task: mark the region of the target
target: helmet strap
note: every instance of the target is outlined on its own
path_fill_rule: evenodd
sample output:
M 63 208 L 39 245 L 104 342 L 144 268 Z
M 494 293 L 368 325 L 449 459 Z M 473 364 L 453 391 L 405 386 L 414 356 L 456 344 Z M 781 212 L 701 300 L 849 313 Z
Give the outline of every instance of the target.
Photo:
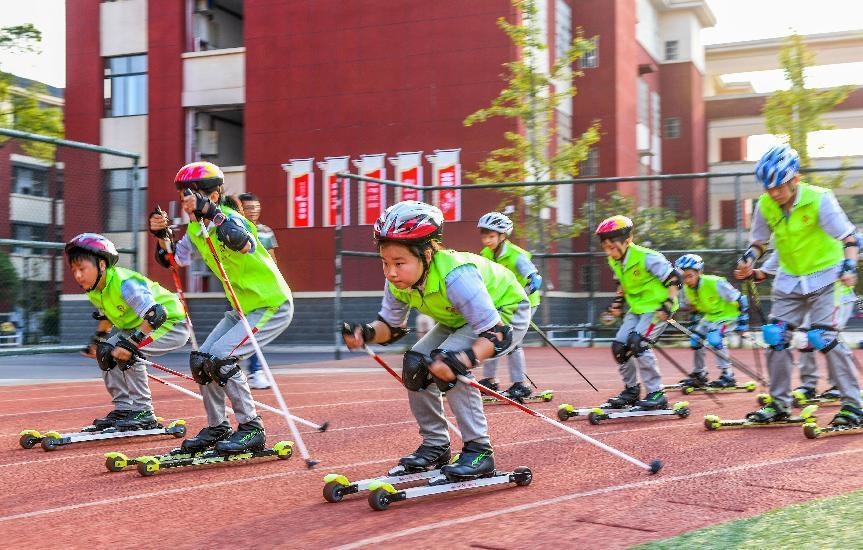
M 105 260 L 97 256 L 97 277 L 94 283 L 90 288 L 85 291 L 87 293 L 91 292 L 96 289 L 100 282 L 103 275 L 103 271 L 101 267 L 101 262 Z M 107 266 L 107 261 L 106 264 Z
M 424 285 L 426 279 L 428 274 L 429 268 L 429 262 L 426 257 L 426 252 L 429 248 L 430 243 L 428 243 L 419 249 L 421 253 L 420 258 L 423 265 L 423 270 L 421 275 L 417 282 L 412 285 L 412 288 L 419 290 L 422 285 Z

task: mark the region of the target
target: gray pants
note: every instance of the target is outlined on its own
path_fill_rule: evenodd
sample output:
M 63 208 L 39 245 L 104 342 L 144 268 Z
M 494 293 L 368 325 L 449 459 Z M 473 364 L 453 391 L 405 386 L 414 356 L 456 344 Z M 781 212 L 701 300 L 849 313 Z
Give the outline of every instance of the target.
M 257 414 L 253 398 L 244 373 L 239 369 L 227 382 L 224 387 L 213 381 L 200 387 L 209 426 L 213 427 L 227 421 L 226 396 L 230 401 L 238 423 L 246 423 L 256 418 Z M 211 354 L 219 358 L 236 357 L 241 360 L 247 358 L 254 352 L 254 348 L 236 310 L 231 310 L 226 313 L 201 346 L 199 351 Z M 249 325 L 257 331 L 254 336 L 261 347 L 273 340 L 289 327 L 293 316 L 293 304 L 289 301 L 276 308 L 260 308 L 246 314 Z M 225 374 L 232 369 L 234 365 L 226 365 L 221 368 L 221 373 Z
M 106 388 L 110 395 L 115 409 L 136 411 L 153 410 L 151 393 L 148 383 L 146 365 L 138 361 L 134 361 L 126 371 L 116 367 L 102 373 Z M 183 347 L 189 339 L 189 332 L 184 322 L 180 321 L 173 326 L 169 331 L 154 341 L 139 349 L 145 357 L 158 356 Z M 115 345 L 121 337 L 129 338 L 136 330 L 120 330 L 108 339 L 108 343 Z
M 712 331 L 720 331 L 722 336 L 723 349 L 725 346 L 725 330 L 729 321 L 718 321 L 712 322 L 701 319 L 698 323 L 692 330 L 696 333 L 703 335 L 706 339 L 708 333 Z M 694 351 L 694 355 L 693 372 L 706 374 L 705 359 L 705 349 L 703 345 Z M 729 360 L 719 357 L 719 355 L 715 355 L 717 368 L 723 371 L 731 369 L 731 364 Z
M 638 358 L 632 357 L 618 367 L 621 377 L 626 387 L 636 386 L 639 374 L 647 393 L 658 391 L 662 389 L 662 383 L 661 376 L 653 350 L 649 348 Z M 638 314 L 627 312 L 615 338 L 618 343 L 626 344 L 630 333 L 634 331 L 653 340 L 657 339 L 667 326 L 666 322 L 655 321 L 653 312 Z M 649 334 L 645 334 L 652 323 L 653 325 Z
M 524 350 L 520 344 L 508 356 L 508 364 L 511 383 L 524 382 L 526 378 L 526 363 Z M 482 366 L 483 378 L 495 378 L 498 365 L 500 359 L 496 357 L 484 361 Z M 530 311 L 531 320 L 535 314 L 537 307 L 532 307 Z
M 814 349 L 809 348 L 800 351 L 798 358 L 800 373 L 800 386 L 804 388 L 815 390 L 819 379 L 817 361 L 817 356 Z M 840 304 L 837 314 L 837 324 L 836 328 L 840 331 L 844 329 L 848 320 L 853 313 L 856 302 L 853 300 L 854 296 L 850 295 L 852 299 Z M 830 388 L 836 386 L 836 378 L 829 362 L 827 366 L 828 378 L 828 384 Z M 804 319 L 802 328 L 809 328 L 809 321 L 808 316 Z
M 823 340 L 828 343 L 836 341 L 836 345 L 826 355 L 828 366 L 833 371 L 837 388 L 842 396 L 842 403 L 860 407 L 860 389 L 856 371 L 849 348 L 839 338 L 838 316 L 835 301 L 833 284 L 809 294 L 781 293 L 774 290 L 771 318 L 795 327 L 802 324 L 808 312 L 812 326 L 831 326 L 835 330 L 826 330 L 822 335 Z M 767 363 L 770 382 L 770 394 L 780 405 L 788 409 L 791 404 L 791 380 L 793 357 L 790 349 L 767 349 Z M 793 332 L 786 328 L 782 336 L 784 342 L 790 343 Z
M 466 384 L 458 383 L 446 393 L 447 400 L 455 416 L 464 443 L 472 441 L 486 445 L 490 444 L 487 423 L 479 390 Z M 420 392 L 408 391 L 408 397 L 411 410 L 419 426 L 419 432 L 425 444 L 438 446 L 449 444 L 449 432 L 445 417 L 442 395 L 435 384 L 431 384 Z M 455 330 L 437 323 L 424 337 L 413 346 L 412 350 L 428 357 L 432 350 L 437 349 L 460 350 L 471 347 L 477 336 L 468 325 Z M 512 345 L 500 355 L 512 352 L 521 342 L 528 329 L 530 318 L 530 303 L 525 300 L 519 306 L 510 324 L 512 328 Z

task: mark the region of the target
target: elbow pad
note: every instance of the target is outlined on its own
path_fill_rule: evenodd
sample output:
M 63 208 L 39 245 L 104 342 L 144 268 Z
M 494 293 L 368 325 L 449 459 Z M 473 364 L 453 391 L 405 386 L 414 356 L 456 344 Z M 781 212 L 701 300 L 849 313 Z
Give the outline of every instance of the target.
M 674 286 L 678 288 L 678 289 L 682 288 L 683 282 L 682 276 L 680 272 L 676 269 L 672 269 L 672 270 L 663 282 L 664 286 L 669 287 Z
M 153 331 L 157 329 L 167 320 L 167 310 L 160 304 L 156 303 L 144 313 L 143 319 L 152 327 Z
M 218 239 L 229 249 L 235 251 L 241 251 L 251 240 L 249 232 L 232 219 L 227 219 L 217 226 L 216 234 Z

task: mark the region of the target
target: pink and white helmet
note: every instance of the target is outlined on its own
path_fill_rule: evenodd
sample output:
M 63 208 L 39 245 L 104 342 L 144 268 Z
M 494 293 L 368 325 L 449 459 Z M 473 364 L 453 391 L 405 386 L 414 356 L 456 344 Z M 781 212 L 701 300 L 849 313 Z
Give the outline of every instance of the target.
M 373 232 L 376 241 L 392 241 L 410 244 L 422 244 L 432 240 L 440 240 L 442 236 L 443 214 L 440 209 L 435 206 L 421 202 L 409 200 L 397 203 L 389 207 L 377 220 L 374 225 Z
M 119 259 L 119 255 L 113 242 L 100 234 L 92 233 L 84 233 L 78 235 L 69 241 L 64 248 L 67 255 L 77 249 L 83 250 L 99 257 L 105 260 L 109 266 L 116 265 Z

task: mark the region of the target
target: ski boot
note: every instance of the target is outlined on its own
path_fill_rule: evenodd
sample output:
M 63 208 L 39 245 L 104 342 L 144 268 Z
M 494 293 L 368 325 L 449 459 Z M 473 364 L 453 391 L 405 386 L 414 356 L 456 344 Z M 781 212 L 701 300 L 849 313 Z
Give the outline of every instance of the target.
M 531 395 L 532 390 L 522 382 L 514 382 L 508 389 L 503 392 L 503 395 L 515 401 L 520 402 Z
M 398 465 L 388 471 L 388 476 L 398 476 L 438 469 L 450 462 L 451 458 L 451 452 L 449 443 L 441 445 L 430 445 L 423 442 L 416 451 L 400 459 Z
M 733 375 L 729 372 L 723 372 L 721 376 L 717 379 L 708 383 L 708 387 L 715 388 L 731 388 L 736 387 L 737 383 Z
M 855 427 L 863 427 L 863 411 L 852 405 L 847 404 L 843 404 L 838 412 L 830 422 L 830 426 L 846 426 L 850 428 Z
M 232 428 L 228 422 L 224 422 L 219 425 L 214 427 L 206 427 L 200 431 L 198 435 L 192 438 L 189 438 L 183 441 L 178 452 L 187 453 L 201 453 L 213 448 L 217 442 L 224 440 L 231 436 L 232 432 Z
M 746 414 L 745 418 L 748 421 L 755 424 L 769 424 L 771 423 L 785 421 L 791 418 L 790 413 L 777 404 L 775 401 L 771 400 L 759 410 Z
M 668 401 L 663 391 L 661 390 L 649 393 L 643 400 L 636 401 L 635 406 L 637 409 L 645 411 L 650 410 L 655 410 L 666 409 L 668 406 Z
M 800 406 L 804 406 L 815 400 L 818 395 L 815 389 L 803 386 L 800 386 L 792 391 L 793 400 L 795 405 Z
M 478 381 L 479 384 L 496 392 L 499 391 L 499 384 L 492 378 L 484 378 Z
M 680 380 L 679 383 L 681 386 L 686 387 L 700 388 L 708 385 L 708 377 L 706 372 L 693 372 L 689 374 L 687 378 Z
M 215 450 L 221 454 L 229 454 L 244 453 L 250 451 L 262 451 L 266 446 L 266 435 L 263 424 L 260 417 L 257 417 L 247 422 L 239 424 L 238 429 L 228 438 L 216 443 Z
M 634 406 L 639 399 L 640 395 L 640 385 L 638 384 L 632 386 L 626 387 L 616 396 L 609 398 L 605 404 L 600 406 L 600 408 L 620 409 Z
M 131 411 L 126 418 L 117 422 L 116 427 L 121 431 L 154 429 L 154 428 L 158 427 L 158 421 L 152 410 L 142 410 L 140 411 Z
M 133 411 L 123 410 L 113 410 L 104 417 L 94 419 L 92 425 L 93 431 L 99 431 L 115 427 L 118 421 L 124 420 Z M 86 429 L 82 431 L 91 431 Z
M 495 470 L 493 451 L 490 444 L 482 444 L 474 442 L 466 442 L 458 457 L 457 461 L 452 464 L 448 464 L 441 467 L 441 472 L 449 482 L 467 481 L 493 474 Z
M 817 397 L 826 400 L 837 400 L 841 399 L 841 394 L 836 386 L 832 386 L 832 387 L 826 390 Z

